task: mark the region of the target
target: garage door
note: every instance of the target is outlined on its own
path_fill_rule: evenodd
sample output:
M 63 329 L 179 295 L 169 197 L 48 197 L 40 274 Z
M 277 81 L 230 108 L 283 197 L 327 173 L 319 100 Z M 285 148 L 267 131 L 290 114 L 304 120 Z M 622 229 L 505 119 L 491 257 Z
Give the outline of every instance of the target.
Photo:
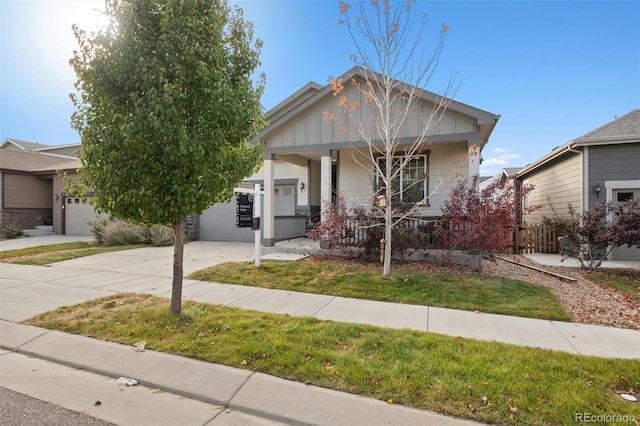
M 89 203 L 87 198 L 66 197 L 64 203 L 64 211 L 65 235 L 92 236 L 90 222 L 94 222 L 104 217 L 108 217 L 106 214 L 96 215 L 93 208 Z
M 249 228 L 237 228 L 235 219 L 236 213 L 236 201 L 235 195 L 229 203 L 220 203 L 214 205 L 201 214 L 199 221 L 199 239 L 205 241 L 224 241 L 253 242 L 255 238 L 255 232 Z
M 237 228 L 235 219 L 236 211 L 236 200 L 234 196 L 230 202 L 217 204 L 204 211 L 199 219 L 199 239 L 206 241 L 226 241 L 253 242 L 255 237 L 254 232 L 249 228 Z M 276 217 L 281 216 L 294 216 L 296 200 L 295 185 L 279 185 L 274 188 L 274 213 Z M 264 195 L 261 200 L 261 206 L 264 206 Z M 262 210 L 261 217 L 264 217 Z

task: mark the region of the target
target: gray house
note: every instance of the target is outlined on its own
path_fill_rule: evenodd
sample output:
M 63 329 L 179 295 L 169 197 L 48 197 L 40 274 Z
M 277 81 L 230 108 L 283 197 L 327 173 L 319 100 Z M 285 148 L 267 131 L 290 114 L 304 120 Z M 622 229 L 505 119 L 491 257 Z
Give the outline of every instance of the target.
M 278 240 L 302 236 L 306 233 L 305 224 L 308 219 L 319 217 L 323 203 L 332 201 L 336 193 L 342 195 L 350 207 L 371 204 L 375 191 L 375 176 L 371 162 L 367 166 L 368 144 L 355 132 L 341 132 L 336 129 L 336 123 L 326 120 L 326 114 L 334 114 L 341 120 L 340 96 L 334 96 L 332 84 L 322 85 L 310 82 L 265 114 L 269 124 L 262 132 L 265 148 L 261 171 L 245 180 L 250 183 L 260 183 L 264 191 L 262 206 L 262 241 L 265 246 L 271 246 Z M 418 185 L 420 214 L 425 217 L 441 216 L 441 204 L 460 180 L 479 174 L 481 154 L 500 116 L 452 100 L 435 126 L 429 128 L 429 138 L 423 149 L 411 159 L 411 166 L 417 175 L 428 177 Z M 235 199 L 227 204 L 218 204 L 203 213 L 199 219 L 199 239 L 252 241 L 253 233 L 249 230 L 235 228 Z M 439 97 L 431 92 L 420 90 L 418 102 L 410 112 L 398 138 L 408 144 L 427 126 Z M 376 78 L 374 74 L 355 67 L 339 77 L 345 82 Z M 367 105 L 358 88 L 345 84 L 345 92 L 349 99 L 360 99 L 359 105 Z M 373 124 L 373 118 L 367 107 L 357 109 L 359 122 Z M 402 144 L 396 152 L 403 156 Z M 399 179 L 410 179 L 408 172 Z M 342 125 L 349 127 L 343 120 Z
M 640 110 L 634 110 L 594 130 L 559 147 L 535 162 L 526 166 L 518 173 L 517 178 L 523 185 L 531 184 L 536 187 L 525 201 L 533 205 L 543 204 L 544 208 L 521 218 L 528 223 L 541 223 L 545 216 L 567 215 L 569 203 L 579 214 L 587 211 L 595 204 L 601 201 L 614 202 L 624 201 L 630 198 L 640 198 Z M 612 253 L 612 260 L 640 260 L 640 248 L 623 246 L 615 248 Z

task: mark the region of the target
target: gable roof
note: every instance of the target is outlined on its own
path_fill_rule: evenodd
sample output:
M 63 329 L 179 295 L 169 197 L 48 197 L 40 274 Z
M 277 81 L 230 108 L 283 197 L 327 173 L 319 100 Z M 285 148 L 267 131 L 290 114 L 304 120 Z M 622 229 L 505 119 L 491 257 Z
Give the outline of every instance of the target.
M 274 131 L 286 123 L 297 114 L 328 96 L 333 95 L 333 88 L 331 82 L 324 86 L 314 82 L 310 82 L 265 114 L 266 118 L 271 120 L 269 124 L 262 132 L 263 136 Z M 479 133 L 484 145 L 496 124 L 500 116 L 453 100 L 448 100 L 448 110 L 474 118 L 478 122 Z M 357 77 L 371 80 L 382 81 L 383 76 L 376 72 L 355 66 L 338 78 L 345 82 Z M 419 99 L 436 104 L 442 97 L 434 93 L 421 89 Z M 394 80 L 397 85 L 407 85 L 409 84 Z
M 8 138 L 0 144 L 0 149 L 16 150 L 21 151 L 26 151 L 37 150 L 40 148 L 47 148 L 51 146 L 37 143 Z
M 636 109 L 614 120 L 560 146 L 555 148 L 549 153 L 534 162 L 527 165 L 519 172 L 519 176 L 526 174 L 553 160 L 568 154 L 580 154 L 575 148 L 598 145 L 612 145 L 624 143 L 640 143 L 640 109 Z
M 51 154 L 43 153 L 20 151 L 9 149 L 5 149 L 0 154 L 0 170 L 5 171 L 28 172 L 41 172 L 46 171 L 53 172 L 57 170 L 66 170 L 80 167 L 80 161 L 66 156 L 60 156 Z
M 294 107 L 312 96 L 324 87 L 319 84 L 314 82 L 310 82 L 295 92 L 287 98 L 271 109 L 265 114 L 265 118 L 269 121 L 275 120 Z
M 614 141 L 620 142 L 628 140 L 635 140 L 640 141 L 640 109 L 633 110 L 621 117 L 617 117 L 612 121 L 574 140 L 577 145 L 591 143 L 595 142 Z

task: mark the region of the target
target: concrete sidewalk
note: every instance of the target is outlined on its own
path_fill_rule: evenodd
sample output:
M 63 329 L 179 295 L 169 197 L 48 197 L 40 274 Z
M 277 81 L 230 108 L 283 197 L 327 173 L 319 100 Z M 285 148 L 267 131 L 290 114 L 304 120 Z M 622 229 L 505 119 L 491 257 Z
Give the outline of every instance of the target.
M 0 347 L 7 352 L 0 353 L 0 367 L 3 387 L 119 424 L 272 424 L 277 423 L 310 424 L 473 424 L 428 412 L 410 409 L 237 369 L 149 351 L 138 353 L 130 347 L 14 323 L 53 309 L 124 291 L 147 293 L 170 298 L 172 247 L 147 248 L 104 254 L 57 263 L 50 268 L 5 264 L 0 265 L 0 318 Z M 397 304 L 185 280 L 183 294 L 185 299 L 249 309 L 329 320 L 408 329 L 563 351 L 576 354 L 621 358 L 640 358 L 640 331 L 628 330 L 410 305 Z M 253 243 L 234 243 L 193 242 L 185 246 L 185 274 L 222 262 L 253 259 Z M 134 377 L 141 385 L 129 388 L 117 385 L 113 377 Z M 182 421 L 175 421 L 179 413 L 185 413 Z M 103 404 L 92 406 L 97 399 Z

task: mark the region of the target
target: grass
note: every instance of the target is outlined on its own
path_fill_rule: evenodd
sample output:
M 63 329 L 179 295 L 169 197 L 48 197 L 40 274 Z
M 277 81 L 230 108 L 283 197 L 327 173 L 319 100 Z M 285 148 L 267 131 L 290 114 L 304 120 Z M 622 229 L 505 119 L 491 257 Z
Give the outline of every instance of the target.
M 96 246 L 95 242 L 71 242 L 58 244 L 33 247 L 21 249 L 4 251 L 0 252 L 0 261 L 7 263 L 43 266 L 53 263 L 71 259 L 103 253 L 125 250 L 141 247 L 143 245 L 106 247 L 100 246 Z
M 640 360 L 612 360 L 520 347 L 492 342 L 484 342 L 405 330 L 395 330 L 257 312 L 185 301 L 181 315 L 170 315 L 167 300 L 147 295 L 119 294 L 37 316 L 26 323 L 130 345 L 143 340 L 150 349 L 269 374 L 287 379 L 361 395 L 420 409 L 427 409 L 458 417 L 494 424 L 561 425 L 574 424 L 574 413 L 640 416 L 640 405 L 623 401 L 616 393 L 640 388 Z
M 610 269 L 605 271 L 601 269 L 600 271 L 590 274 L 589 277 L 593 280 L 623 292 L 636 301 L 640 301 L 640 271 L 627 269 Z
M 191 274 L 187 278 L 196 280 L 252 286 L 391 302 L 423 305 L 554 320 L 570 321 L 570 317 L 553 295 L 543 288 L 525 282 L 475 274 L 427 272 L 400 266 L 393 267 L 391 279 L 383 277 L 380 268 L 363 264 L 343 264 L 326 261 L 300 261 L 287 263 L 265 262 L 257 269 L 252 262 L 224 263 Z

